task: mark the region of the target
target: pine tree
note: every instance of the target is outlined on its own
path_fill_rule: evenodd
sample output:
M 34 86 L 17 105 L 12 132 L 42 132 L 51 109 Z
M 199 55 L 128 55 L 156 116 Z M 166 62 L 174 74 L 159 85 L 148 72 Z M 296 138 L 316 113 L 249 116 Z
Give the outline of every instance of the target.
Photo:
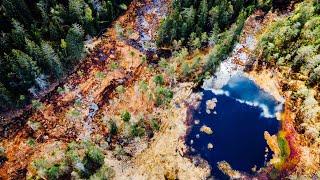
M 41 0 L 37 3 L 36 4 L 38 9 L 39 9 L 42 19 L 42 23 L 45 25 L 47 25 L 49 22 L 48 4 L 47 0 Z
M 202 29 L 204 29 L 206 25 L 208 16 L 208 9 L 207 0 L 202 0 L 200 4 L 198 15 L 199 16 L 198 19 L 198 27 Z
M 6 13 L 10 20 L 11 19 L 16 19 L 23 23 L 25 26 L 29 25 L 33 22 L 33 18 L 31 13 L 27 5 L 24 0 L 3 0 L 3 2 L 2 3 Z
M 13 19 L 12 22 L 13 28 L 10 35 L 12 43 L 13 44 L 15 48 L 20 49 L 24 49 L 25 44 L 25 40 L 28 36 L 28 35 L 25 30 L 22 24 L 19 22 Z
M 84 8 L 85 2 L 82 0 L 69 0 L 69 5 L 68 3 L 69 11 L 69 19 L 70 19 L 72 23 L 76 23 L 83 24 L 83 20 L 82 19 L 84 12 Z
M 83 41 L 84 31 L 83 31 L 81 26 L 77 24 L 73 24 L 71 28 L 68 31 L 66 38 L 67 48 L 68 60 L 71 64 L 75 64 L 77 61 L 78 60 L 83 57 L 84 49 L 84 45 Z
M 11 93 L 7 90 L 5 86 L 0 82 L 0 109 L 1 109 L 0 111 L 4 111 L 11 108 L 14 102 L 13 101 Z
M 50 37 L 51 39 L 56 41 L 60 41 L 60 39 L 64 37 L 64 32 L 65 34 L 63 27 L 64 22 L 65 22 L 64 18 L 66 18 L 66 13 L 64 8 L 61 4 L 57 4 L 59 5 L 56 5 L 52 8 L 51 9 L 50 13 L 51 19 L 49 25 L 49 31 Z
M 219 24 L 221 29 L 222 29 L 227 26 L 230 22 L 230 20 L 233 14 L 234 14 L 234 10 L 232 5 L 230 1 L 224 0 L 222 2 L 221 0 L 221 5 L 219 5 L 220 9 Z
M 52 47 L 48 42 L 43 41 L 42 43 L 41 41 L 41 48 L 43 56 L 45 63 L 46 68 L 47 66 L 47 74 L 48 74 L 56 78 L 58 78 L 62 77 L 63 73 L 63 68 L 61 64 L 60 60 L 58 56 Z
M 29 55 L 34 59 L 45 74 L 58 78 L 62 76 L 63 74 L 63 68 L 60 61 L 59 57 L 55 51 L 52 47 L 48 42 L 44 41 L 41 42 L 40 46 L 39 46 L 32 41 L 31 41 L 27 39 L 26 42 L 26 49 Z
M 218 21 L 219 23 L 219 18 L 220 10 L 218 6 L 215 6 L 211 8 L 209 12 L 208 22 L 210 26 L 211 30 L 212 29 L 215 27 L 219 27 Z
M 185 38 L 187 38 L 194 28 L 194 27 L 196 23 L 195 24 L 196 11 L 193 7 L 192 5 L 190 8 L 185 8 L 182 12 L 183 17 L 183 21 L 185 21 L 187 25 L 187 30 L 182 30 L 184 33 L 184 31 L 187 32 L 187 36 L 182 37 Z
M 86 32 L 87 32 L 91 35 L 95 35 L 96 34 L 96 30 L 94 26 L 94 20 L 91 8 L 86 3 L 84 11 L 85 16 L 84 14 L 84 25 Z
M 46 68 L 45 67 L 45 64 L 43 60 L 43 54 L 41 49 L 40 46 L 37 45 L 34 41 L 27 39 L 26 40 L 26 48 L 25 48 L 27 53 L 31 56 L 33 60 L 37 61 L 38 66 L 42 69 Z
M 11 54 L 6 56 L 6 64 L 7 62 L 10 69 L 9 70 L 8 76 L 10 80 L 10 84 L 11 88 L 18 92 L 26 92 L 28 88 L 30 88 L 34 83 L 35 79 L 40 73 L 39 67 L 38 67 L 36 63 L 30 56 L 19 50 L 13 49 L 11 53 Z
M 4 54 L 2 53 L 8 52 L 10 49 L 10 44 L 8 43 L 10 43 L 8 34 L 3 32 L 1 32 L 0 35 L 0 56 Z

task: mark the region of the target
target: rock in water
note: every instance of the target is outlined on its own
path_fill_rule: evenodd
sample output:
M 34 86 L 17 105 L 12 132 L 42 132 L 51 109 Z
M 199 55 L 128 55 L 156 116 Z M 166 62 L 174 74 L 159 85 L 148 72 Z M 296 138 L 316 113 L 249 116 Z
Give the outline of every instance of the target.
M 200 131 L 205 133 L 209 135 L 211 135 L 213 132 L 211 128 L 205 125 L 203 125 L 200 129 Z

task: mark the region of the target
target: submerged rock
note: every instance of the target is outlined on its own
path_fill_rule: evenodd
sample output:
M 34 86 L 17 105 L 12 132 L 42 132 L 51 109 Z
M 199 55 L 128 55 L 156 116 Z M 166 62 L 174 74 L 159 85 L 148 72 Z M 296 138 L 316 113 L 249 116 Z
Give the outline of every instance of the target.
M 214 98 L 210 100 L 208 100 L 206 101 L 207 109 L 213 110 L 215 108 L 217 101 L 217 100 L 218 99 Z
M 217 163 L 218 164 L 218 168 L 225 174 L 227 175 L 232 179 L 240 179 L 245 177 L 238 171 L 234 170 L 233 170 L 229 163 L 225 161 L 222 161 Z
M 205 133 L 209 135 L 211 135 L 213 132 L 211 128 L 205 125 L 203 125 L 200 129 L 200 131 Z
M 211 113 L 211 109 L 212 111 L 216 106 L 217 100 L 218 99 L 214 98 L 210 100 L 207 100 L 206 103 L 206 111 L 209 115 Z

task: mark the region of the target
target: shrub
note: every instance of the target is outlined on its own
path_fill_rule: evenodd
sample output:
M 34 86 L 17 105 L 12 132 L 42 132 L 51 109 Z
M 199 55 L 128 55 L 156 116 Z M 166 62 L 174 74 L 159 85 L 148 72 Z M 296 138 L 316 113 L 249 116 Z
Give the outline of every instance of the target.
M 104 165 L 105 166 L 103 166 L 93 175 L 88 179 L 90 180 L 108 180 L 114 178 L 115 174 L 114 170 L 109 167 Z
M 156 85 L 163 85 L 164 83 L 164 79 L 162 75 L 160 74 L 161 75 L 156 75 L 153 79 L 153 80 Z
M 113 71 L 114 70 L 118 68 L 119 66 L 119 64 L 118 63 L 113 61 L 112 63 L 111 61 L 110 67 Z
M 101 80 L 105 78 L 106 76 L 103 72 L 99 71 L 98 71 L 95 76 L 98 80 Z
M 27 124 L 33 131 L 37 131 L 40 127 L 41 129 L 41 123 L 31 120 L 28 120 Z
M 151 122 L 151 126 L 153 130 L 158 131 L 160 130 L 160 126 L 156 119 L 152 119 Z
M 87 151 L 83 160 L 83 163 L 87 173 L 86 172 L 85 177 L 88 177 L 95 173 L 104 163 L 104 155 L 100 149 L 94 146 L 90 146 L 88 151 Z
M 142 126 L 141 128 L 138 124 L 133 124 L 132 126 L 131 124 L 130 131 L 131 136 L 136 137 L 141 137 L 145 135 L 145 130 Z
M 62 162 L 58 164 L 54 164 L 54 165 L 50 167 L 45 170 L 46 177 L 50 180 L 53 180 L 60 179 L 66 176 L 70 176 L 70 172 L 71 173 L 69 165 L 66 164 L 66 162 Z
M 118 131 L 118 128 L 115 122 L 111 120 L 109 123 L 109 128 L 111 135 L 116 135 Z
M 36 139 L 30 138 L 27 140 L 27 144 L 32 147 L 36 144 L 35 140 Z
M 148 90 L 148 86 L 147 82 L 146 82 L 143 80 L 139 82 L 139 90 L 142 92 L 146 92 Z
M 57 179 L 60 177 L 60 167 L 59 165 L 56 165 L 52 166 L 52 167 L 48 169 L 47 173 L 48 179 L 52 180 Z
M 8 160 L 6 154 L 6 153 L 4 148 L 0 146 L 0 165 L 4 162 Z
M 131 118 L 131 114 L 127 111 L 125 111 L 121 113 L 121 119 L 126 122 L 129 122 Z
M 170 90 L 166 88 L 162 87 L 158 87 L 156 88 L 155 97 L 155 102 L 156 106 L 159 106 L 163 104 L 169 103 L 173 97 L 173 92 Z
M 64 94 L 66 90 L 65 90 L 64 86 L 62 89 L 62 87 L 58 87 L 57 90 L 57 91 L 60 95 Z
M 70 119 L 71 120 L 75 120 L 80 117 L 81 113 L 80 111 L 74 108 L 70 109 L 67 113 L 67 115 Z
M 39 110 L 43 108 L 43 104 L 38 100 L 32 100 L 32 105 L 33 109 Z
M 189 67 L 188 63 L 183 63 L 182 65 L 182 69 L 183 75 L 184 77 L 188 77 L 190 75 L 191 71 L 190 66 Z
M 123 94 L 125 91 L 125 89 L 123 85 L 120 85 L 116 87 L 116 90 L 118 94 Z

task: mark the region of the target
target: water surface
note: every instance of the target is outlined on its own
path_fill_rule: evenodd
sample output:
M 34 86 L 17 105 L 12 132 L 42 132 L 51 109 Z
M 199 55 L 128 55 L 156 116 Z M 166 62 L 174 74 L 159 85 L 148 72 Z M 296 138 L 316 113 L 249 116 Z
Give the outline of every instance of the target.
M 276 118 L 275 114 L 281 110 L 282 104 L 278 102 L 271 96 L 262 90 L 252 81 L 241 75 L 235 75 L 220 89 L 202 89 L 203 98 L 198 109 L 194 110 L 193 115 L 193 120 L 201 120 L 198 124 L 193 125 L 186 139 L 186 143 L 190 148 L 191 155 L 199 155 L 203 158 L 208 161 L 212 168 L 212 175 L 217 179 L 229 179 L 217 167 L 217 162 L 224 161 L 228 162 L 233 169 L 249 174 L 254 175 L 254 173 L 251 169 L 256 166 L 257 170 L 261 167 L 265 166 L 272 155 L 267 146 L 264 136 L 264 131 L 268 131 L 272 135 L 277 133 L 279 129 L 279 122 Z M 208 115 L 207 110 L 206 100 L 217 99 L 216 107 Z M 213 134 L 209 135 L 199 130 L 204 124 L 213 130 Z M 208 143 L 213 144 L 213 148 L 208 150 Z

